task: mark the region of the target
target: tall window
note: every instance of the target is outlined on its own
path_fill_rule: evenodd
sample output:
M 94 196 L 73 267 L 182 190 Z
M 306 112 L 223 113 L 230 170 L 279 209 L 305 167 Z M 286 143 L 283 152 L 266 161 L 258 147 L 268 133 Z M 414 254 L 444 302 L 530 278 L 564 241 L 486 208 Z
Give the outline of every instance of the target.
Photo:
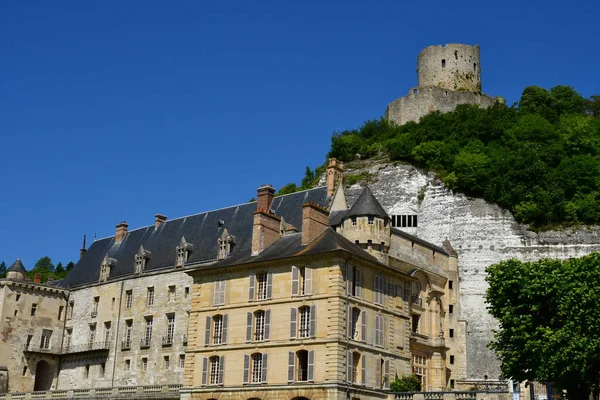
M 300 323 L 299 336 L 301 338 L 305 338 L 309 337 L 310 331 L 310 307 L 306 306 L 299 308 Z
M 97 316 L 98 312 L 99 303 L 100 297 L 94 297 L 93 302 L 93 306 L 91 314 L 91 317 L 94 318 Z
M 131 369 L 131 361 L 130 359 L 126 359 L 125 362 L 124 370 L 126 371 L 130 371 Z
M 179 245 L 176 249 L 176 267 L 183 267 L 188 260 L 190 259 L 192 252 L 193 247 L 191 243 L 187 243 L 183 236 Z
M 107 280 L 110 274 L 110 265 L 106 263 L 104 263 L 101 265 L 100 272 L 100 279 L 99 277 L 100 282 L 103 282 Z
M 213 326 L 214 324 L 213 333 L 213 344 L 218 345 L 222 343 L 223 327 L 223 316 L 221 315 L 217 315 L 213 317 Z
M 347 263 L 346 268 L 346 274 L 347 294 L 360 298 L 362 289 L 361 274 L 362 276 L 360 269 Z
M 182 368 L 182 370 L 185 366 L 185 356 L 184 354 L 180 354 L 179 359 L 179 368 Z
M 32 303 L 31 312 L 31 316 L 35 316 L 37 312 L 37 305 L 35 302 L 33 305 Z
M 104 325 L 105 330 L 104 333 L 104 345 L 107 346 L 110 341 L 111 329 L 111 322 L 105 322 Z
M 306 351 L 308 350 L 300 350 L 296 352 L 288 352 L 288 382 L 299 382 L 314 381 L 314 374 L 315 352 L 314 350 Z
M 412 370 L 413 374 L 419 378 L 421 382 L 421 386 L 422 390 L 427 391 L 427 356 L 419 354 L 413 354 L 413 361 Z
M 270 310 L 258 310 L 253 313 L 251 312 L 247 312 L 246 331 L 246 342 L 270 340 Z
M 126 290 L 126 309 L 131 309 L 132 305 L 132 290 L 128 290 L 127 292 Z
M 65 347 L 68 353 L 72 342 L 72 332 L 73 332 L 72 328 L 68 328 L 66 331 L 66 340 Z
M 349 350 L 347 358 L 347 380 L 351 383 L 359 383 L 359 371 L 361 356 L 359 352 L 354 352 Z
M 135 256 L 135 268 L 134 273 L 137 274 L 141 274 L 144 270 L 151 255 L 151 253 L 143 248 L 143 246 L 142 245 Z
M 74 301 L 70 301 L 68 305 L 66 319 L 67 317 L 67 320 L 73 319 L 72 318 L 73 315 Z
M 254 353 L 256 354 L 252 354 L 252 383 L 261 383 L 262 381 L 263 359 L 263 355 L 259 353 Z
M 383 347 L 384 345 L 384 317 L 381 315 L 376 315 L 375 318 L 375 333 L 374 342 L 375 346 L 378 346 Z
M 214 356 L 209 358 L 210 364 L 210 377 L 209 384 L 214 385 L 218 384 L 220 362 L 220 358 L 218 356 Z
M 164 356 L 163 359 L 163 367 L 166 371 L 167 370 L 170 368 L 170 357 L 168 356 Z
M 171 302 L 175 301 L 176 299 L 176 286 L 174 285 L 172 285 L 168 287 L 168 301 Z
M 298 368 L 297 375 L 297 381 L 303 382 L 308 380 L 308 350 L 301 350 L 296 353 L 297 357 Z
M 152 306 L 154 303 L 154 287 L 148 287 L 147 290 L 147 306 Z
M 95 323 L 89 325 L 89 332 L 88 345 L 90 346 L 94 343 L 95 339 L 96 329 L 96 325 Z
M 385 282 L 383 278 L 379 275 L 375 275 L 374 280 L 374 300 L 375 304 L 383 305 L 384 303 L 384 288 Z
M 312 269 L 308 266 L 304 266 L 300 267 L 292 266 L 292 295 L 300 295 L 300 296 L 312 294 Z
M 152 337 L 152 333 L 153 319 L 150 315 L 150 317 L 145 317 L 146 326 L 145 329 L 144 337 L 142 340 L 142 345 L 145 346 L 150 346 L 151 339 Z
M 224 305 L 225 303 L 226 280 L 224 278 L 220 278 L 215 281 L 214 286 L 214 305 Z
M 267 274 L 268 273 L 264 272 L 256 275 L 257 283 L 257 296 L 256 296 L 258 300 L 262 300 L 267 298 Z
M 51 338 L 52 332 L 51 330 L 45 330 L 45 328 L 42 332 L 40 347 L 42 349 L 50 349 Z
M 123 345 L 124 348 L 131 348 L 132 333 L 133 327 L 133 320 L 129 319 L 131 320 L 126 320 L 125 337 L 125 339 Z
M 142 371 L 147 371 L 148 363 L 148 359 L 147 357 L 143 357 L 142 360 Z
M 355 307 L 351 309 L 351 323 L 350 338 L 353 339 L 358 340 L 359 336 L 360 328 L 360 322 L 361 310 Z
M 270 272 L 254 273 L 249 273 L 249 301 L 270 299 L 272 296 L 272 286 L 273 274 L 269 271 Z
M 254 338 L 255 341 L 261 341 L 265 339 L 265 312 L 261 310 L 254 312 L 255 321 L 254 324 L 255 329 Z
M 173 342 L 174 333 L 175 327 L 175 314 L 167 314 L 167 319 L 166 340 L 166 344 L 172 344 Z

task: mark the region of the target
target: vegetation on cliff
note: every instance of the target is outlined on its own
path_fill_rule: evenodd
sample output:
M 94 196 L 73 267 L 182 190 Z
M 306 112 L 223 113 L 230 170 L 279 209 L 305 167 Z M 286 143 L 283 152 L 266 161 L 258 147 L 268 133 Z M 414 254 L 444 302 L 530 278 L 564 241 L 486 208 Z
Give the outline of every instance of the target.
M 443 114 L 436 112 L 423 117 L 418 124 L 413 122 L 398 126 L 383 119 L 367 121 L 359 128 L 333 134 L 329 156 L 348 161 L 384 153 L 392 160 L 405 161 L 437 172 L 448 187 L 472 196 L 481 197 L 511 211 L 519 222 L 531 224 L 535 227 L 543 227 L 557 224 L 600 223 L 600 96 L 593 96 L 589 99 L 584 98 L 571 87 L 557 86 L 549 90 L 533 86 L 525 88 L 519 102 L 511 107 L 500 103 L 486 110 L 470 105 L 460 105 L 455 111 Z

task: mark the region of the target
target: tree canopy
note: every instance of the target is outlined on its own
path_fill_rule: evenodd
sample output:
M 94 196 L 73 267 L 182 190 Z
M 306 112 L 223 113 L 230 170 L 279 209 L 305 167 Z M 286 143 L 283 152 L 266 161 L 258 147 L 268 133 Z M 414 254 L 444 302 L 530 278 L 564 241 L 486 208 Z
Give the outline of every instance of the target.
M 486 297 L 490 312 L 499 322 L 499 329 L 490 345 L 502 362 L 502 375 L 507 378 L 511 377 L 519 381 L 530 381 L 551 382 L 559 388 L 568 390 L 569 399 L 587 399 L 590 392 L 598 389 L 600 369 L 600 302 L 600 254 L 594 253 L 585 257 L 563 261 L 547 259 L 531 262 L 521 262 L 514 259 L 492 265 L 487 268 L 489 286 Z
M 63 267 L 62 262 L 59 262 L 55 267 L 50 257 L 46 256 L 41 258 L 35 263 L 34 268 L 26 272 L 30 279 L 34 279 L 35 275 L 40 275 L 42 283 L 48 281 L 48 278 L 56 279 L 61 279 L 67 276 L 70 270 L 73 268 L 74 264 L 73 262 L 69 262 L 66 267 L 67 268 Z
M 347 130 L 333 134 L 329 156 L 348 162 L 358 157 L 366 158 L 379 154 L 386 154 L 393 160 L 402 160 L 437 172 L 448 187 L 473 196 L 480 197 L 512 211 L 518 221 L 537 227 L 545 227 L 557 224 L 600 223 L 600 96 L 593 95 L 587 100 L 569 86 L 557 86 L 549 90 L 533 86 L 524 89 L 519 103 L 511 106 L 500 103 L 486 110 L 473 105 L 460 105 L 452 112 L 442 114 L 435 112 L 423 117 L 418 123 L 412 122 L 399 126 L 383 118 L 365 122 L 359 129 Z

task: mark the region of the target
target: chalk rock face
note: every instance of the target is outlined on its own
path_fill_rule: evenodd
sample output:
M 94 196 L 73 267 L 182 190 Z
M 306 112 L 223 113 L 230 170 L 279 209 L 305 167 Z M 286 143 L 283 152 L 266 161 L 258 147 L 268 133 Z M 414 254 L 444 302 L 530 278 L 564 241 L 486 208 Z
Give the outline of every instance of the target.
M 593 251 L 600 251 L 600 226 L 586 227 L 575 230 L 553 231 L 538 233 L 528 231 L 526 227 L 516 222 L 511 213 L 494 204 L 453 192 L 431 173 L 424 172 L 410 165 L 386 162 L 369 161 L 346 171 L 346 176 L 365 171 L 373 174 L 368 186 L 389 215 L 418 214 L 418 227 L 405 229 L 410 233 L 439 246 L 447 236 L 458 255 L 461 319 L 467 322 L 466 350 L 467 354 L 467 379 L 483 379 L 486 374 L 489 379 L 499 378 L 500 364 L 493 352 L 486 347 L 493 336 L 492 330 L 497 328 L 497 322 L 488 314 L 484 300 L 486 288 L 485 271 L 487 266 L 513 257 L 523 261 L 531 261 L 543 258 L 555 258 L 562 259 L 586 255 Z M 351 206 L 362 190 L 359 183 L 346 188 L 347 203 Z

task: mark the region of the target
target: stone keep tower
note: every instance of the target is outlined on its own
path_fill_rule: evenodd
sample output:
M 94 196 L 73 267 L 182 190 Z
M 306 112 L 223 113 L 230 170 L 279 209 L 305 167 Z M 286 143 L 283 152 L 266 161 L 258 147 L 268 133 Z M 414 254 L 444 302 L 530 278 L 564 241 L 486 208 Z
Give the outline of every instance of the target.
M 480 49 L 478 45 L 473 46 L 461 44 L 448 44 L 445 46 L 430 46 L 421 51 L 418 57 L 418 86 L 436 86 L 443 89 L 463 91 L 481 92 L 480 55 Z
M 473 46 L 462 44 L 447 44 L 427 47 L 421 51 L 418 57 L 418 86 L 411 89 L 407 95 L 390 103 L 386 111 L 386 118 L 400 125 L 412 121 L 418 122 L 423 116 L 434 111 L 447 112 L 453 111 L 460 104 L 473 104 L 485 108 L 489 107 L 503 99 L 487 96 L 481 92 L 481 82 L 480 49 L 478 45 Z

